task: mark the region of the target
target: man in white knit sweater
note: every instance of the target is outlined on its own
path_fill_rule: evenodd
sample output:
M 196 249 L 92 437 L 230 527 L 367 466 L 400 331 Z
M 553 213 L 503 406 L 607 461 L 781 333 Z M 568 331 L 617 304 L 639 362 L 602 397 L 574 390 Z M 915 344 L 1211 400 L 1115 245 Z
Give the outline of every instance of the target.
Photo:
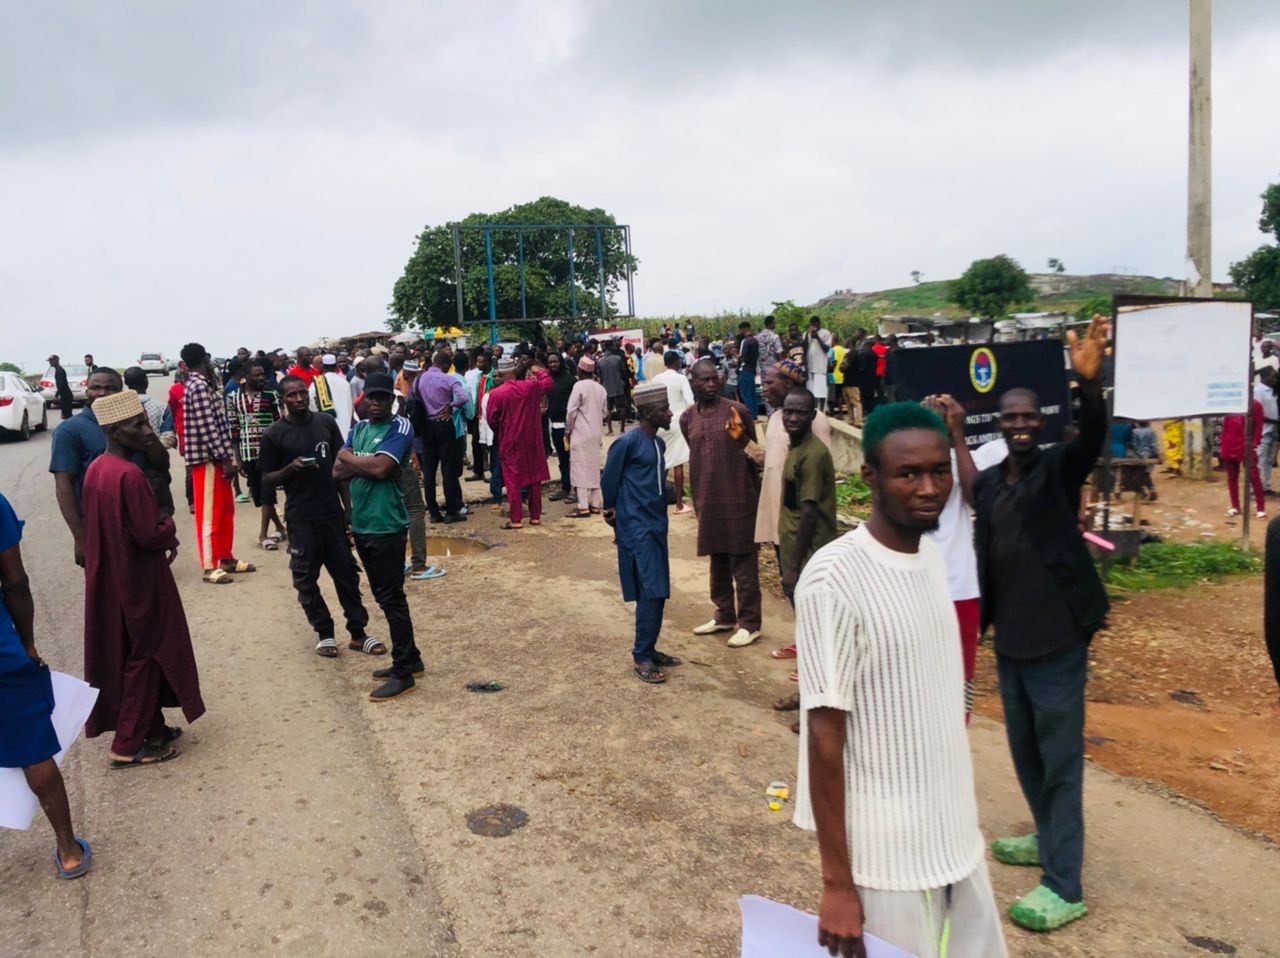
M 806 565 L 796 589 L 796 635 L 803 716 L 797 783 L 796 825 L 817 831 L 824 891 L 819 912 L 819 943 L 833 955 L 864 956 L 864 931 L 922 958 L 1001 958 L 1007 954 L 998 911 L 987 873 L 964 719 L 962 654 L 942 553 L 923 534 L 935 528 L 952 487 L 949 435 L 940 416 L 913 402 L 878 407 L 865 423 L 863 477 L 873 492 L 873 514 L 861 527 L 819 550 Z

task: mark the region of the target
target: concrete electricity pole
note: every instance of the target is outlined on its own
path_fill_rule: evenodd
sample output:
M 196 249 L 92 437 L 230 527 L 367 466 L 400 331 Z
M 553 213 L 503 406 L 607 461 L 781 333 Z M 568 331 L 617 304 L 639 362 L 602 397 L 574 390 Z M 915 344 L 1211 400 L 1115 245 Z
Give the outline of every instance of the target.
M 1212 47 L 1211 36 L 1211 0 L 1190 0 L 1190 80 L 1187 251 L 1187 286 L 1189 296 L 1212 297 L 1212 180 L 1211 157 L 1212 127 L 1211 100 Z M 1201 419 L 1201 455 L 1203 475 L 1207 481 L 1212 478 L 1209 419 Z

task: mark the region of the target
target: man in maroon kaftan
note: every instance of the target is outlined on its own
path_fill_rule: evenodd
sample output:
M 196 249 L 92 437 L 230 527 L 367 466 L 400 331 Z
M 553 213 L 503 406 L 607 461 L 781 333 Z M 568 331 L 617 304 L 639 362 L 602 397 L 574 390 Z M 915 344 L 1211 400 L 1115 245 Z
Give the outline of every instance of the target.
M 489 395 L 487 421 L 497 435 L 502 473 L 510 506 L 510 520 L 506 528 L 522 528 L 521 488 L 528 487 L 530 520 L 535 526 L 541 523 L 541 483 L 550 478 L 542 432 L 541 400 L 552 390 L 553 382 L 546 370 L 539 366 L 531 367 L 528 379 L 515 380 L 516 362 L 510 359 L 501 359 L 498 368 L 502 385 Z
M 174 520 L 161 514 L 153 491 L 143 471 L 125 458 L 153 439 L 144 414 L 141 423 L 124 408 L 98 418 L 108 438 L 108 452 L 92 463 L 84 479 L 83 493 L 86 569 L 85 634 L 85 677 L 100 693 L 85 730 L 89 738 L 114 729 L 116 733 L 111 747 L 113 767 L 149 764 L 177 754 L 170 746 L 181 732 L 166 728 L 161 708 L 181 706 L 188 723 L 204 714 L 192 644 L 178 589 L 170 568 L 178 546 Z M 128 400 L 128 392 L 106 398 Z

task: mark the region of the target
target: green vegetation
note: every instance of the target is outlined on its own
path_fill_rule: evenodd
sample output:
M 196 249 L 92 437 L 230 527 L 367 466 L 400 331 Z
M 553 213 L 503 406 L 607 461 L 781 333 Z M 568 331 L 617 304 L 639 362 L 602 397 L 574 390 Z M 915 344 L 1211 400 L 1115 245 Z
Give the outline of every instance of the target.
M 395 285 L 387 325 L 393 330 L 450 326 L 457 323 L 457 299 L 453 226 L 480 226 L 496 224 L 616 224 L 615 218 L 602 209 L 588 209 L 549 196 L 492 214 L 471 214 L 459 222 L 427 227 L 416 238 L 416 248 Z M 594 233 L 575 233 L 574 284 L 569 281 L 568 232 L 538 231 L 523 234 L 525 313 L 531 317 L 568 317 L 571 313 L 571 289 L 575 289 L 579 330 L 598 324 L 601 294 L 606 298 L 609 313 L 629 264 L 634 271 L 638 261 L 626 253 L 621 231 L 603 232 L 604 287 L 601 291 Z M 488 319 L 489 294 L 484 233 L 476 228 L 461 231 L 463 313 L 465 322 Z M 520 240 L 515 230 L 492 233 L 492 251 L 496 308 L 499 317 L 521 316 Z
M 1003 318 L 1016 304 L 1030 304 L 1034 299 L 1027 274 L 1016 261 L 1004 254 L 990 258 L 974 261 L 961 277 L 949 285 L 948 298 L 960 306 L 979 316 L 994 320 Z
M 1233 282 L 1241 288 L 1257 309 L 1262 310 L 1280 309 L 1280 245 L 1269 244 L 1260 247 L 1242 261 L 1230 265 L 1229 272 Z M 1258 225 L 1260 231 L 1280 241 L 1280 182 L 1268 185 L 1261 195 L 1263 205 Z
M 855 510 L 859 507 L 869 506 L 871 501 L 871 491 L 859 475 L 854 475 L 837 480 L 836 490 L 837 510 L 842 511 Z
M 1166 588 L 1183 588 L 1203 581 L 1216 581 L 1230 575 L 1261 572 L 1262 560 L 1257 554 L 1243 551 L 1228 543 L 1183 544 L 1169 543 L 1155 543 L 1141 547 L 1137 560 L 1128 567 L 1112 567 L 1108 587 L 1117 592 L 1143 592 Z

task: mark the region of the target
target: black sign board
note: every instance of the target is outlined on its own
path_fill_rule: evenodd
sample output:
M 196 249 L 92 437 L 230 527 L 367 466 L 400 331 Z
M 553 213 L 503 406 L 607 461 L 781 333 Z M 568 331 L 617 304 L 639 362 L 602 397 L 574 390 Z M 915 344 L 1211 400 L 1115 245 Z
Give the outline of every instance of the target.
M 1052 443 L 1062 438 L 1063 429 L 1071 420 L 1067 363 L 1063 344 L 1059 339 L 1026 342 L 904 348 L 893 353 L 889 371 L 891 396 L 895 401 L 920 400 L 930 394 L 949 394 L 964 407 L 966 414 L 966 440 L 971 449 L 1000 436 L 998 425 L 999 396 L 1013 388 L 1029 388 L 1038 395 L 1046 422 L 1041 443 Z

